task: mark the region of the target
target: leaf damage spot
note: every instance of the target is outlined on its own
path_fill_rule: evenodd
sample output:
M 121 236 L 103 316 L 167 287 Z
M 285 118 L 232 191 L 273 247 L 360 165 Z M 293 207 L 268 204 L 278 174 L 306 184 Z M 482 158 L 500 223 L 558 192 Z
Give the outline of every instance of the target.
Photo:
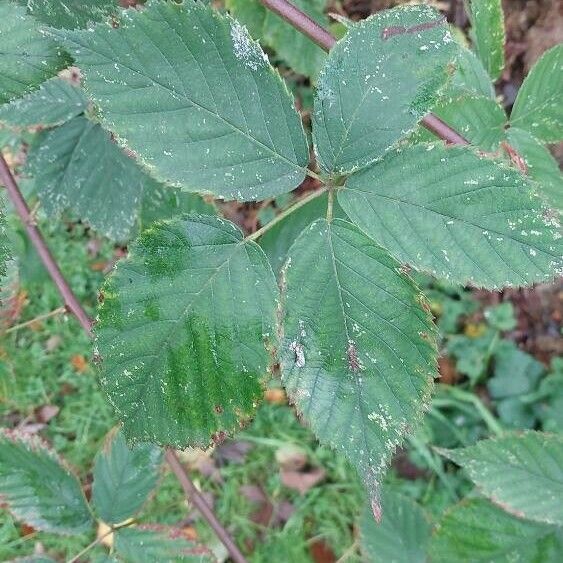
M 361 361 L 358 357 L 356 345 L 353 340 L 349 340 L 348 343 L 347 353 L 348 365 L 350 370 L 355 373 L 364 369 L 364 367 L 361 362 Z
M 394 36 L 405 34 L 412 34 L 431 29 L 441 25 L 446 22 L 446 18 L 443 16 L 434 20 L 420 24 L 408 27 L 402 26 L 393 26 L 387 27 L 382 30 L 381 35 L 382 40 L 387 40 Z
M 295 358 L 295 366 L 302 369 L 305 365 L 305 358 L 303 345 L 296 341 L 290 342 L 289 349 L 294 352 Z

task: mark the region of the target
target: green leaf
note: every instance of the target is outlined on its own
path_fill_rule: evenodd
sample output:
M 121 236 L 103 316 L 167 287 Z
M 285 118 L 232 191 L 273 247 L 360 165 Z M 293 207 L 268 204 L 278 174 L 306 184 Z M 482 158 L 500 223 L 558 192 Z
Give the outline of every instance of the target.
M 140 509 L 155 486 L 157 479 L 162 458 L 162 451 L 152 444 L 138 444 L 128 447 L 122 432 L 115 432 L 110 437 L 103 450 L 98 454 L 93 472 L 93 505 L 98 516 L 105 522 L 109 524 L 117 524 L 132 516 Z
M 504 67 L 504 46 L 505 40 L 504 17 L 501 0 L 470 0 L 469 9 L 472 26 L 471 34 L 476 52 L 492 79 L 497 80 L 500 76 Z
M 69 29 L 84 28 L 89 24 L 99 21 L 111 15 L 115 15 L 119 9 L 119 0 L 89 0 L 87 3 L 82 0 L 19 0 L 20 4 L 27 5 L 29 12 L 40 21 L 52 27 Z
M 0 122 L 19 127 L 41 126 L 46 127 L 59 125 L 85 112 L 89 103 L 81 89 L 74 86 L 67 81 L 59 78 L 53 78 L 42 84 L 40 88 L 25 96 L 0 107 Z
M 563 524 L 563 450 L 563 436 L 554 434 L 543 434 L 539 432 L 528 432 L 521 434 L 512 434 L 493 439 L 479 441 L 476 445 L 458 450 L 442 450 L 441 453 L 462 467 L 483 494 L 507 511 L 517 516 L 541 522 L 559 525 Z
M 449 31 L 445 20 L 438 11 L 427 6 L 403 6 L 383 11 L 349 28 L 346 36 L 331 49 L 327 62 L 319 77 L 313 112 L 313 136 L 319 163 L 329 173 L 344 173 L 363 167 L 380 157 L 411 130 L 435 103 L 448 77 L 448 65 L 455 57 L 458 48 Z
M 309 225 L 315 220 L 325 216 L 327 211 L 328 199 L 327 194 L 323 194 L 289 214 L 288 216 L 271 228 L 259 239 L 259 243 L 272 265 L 274 272 L 279 272 L 286 258 L 288 251 L 298 235 L 302 232 L 305 227 Z M 335 202 L 333 210 L 333 216 L 343 218 L 345 217 L 343 212 L 339 205 Z
M 350 177 L 339 194 L 339 202 L 348 216 L 367 234 L 401 260 L 419 269 L 454 282 L 497 289 L 504 286 L 519 285 L 550 279 L 562 269 L 561 242 L 556 219 L 517 171 L 480 156 L 467 147 L 446 147 L 442 144 L 428 145 L 421 144 L 404 148 L 389 155 L 379 163 Z
M 160 562 L 173 563 L 180 562 L 201 563 L 215 561 L 210 552 L 205 548 L 180 536 L 174 536 L 173 530 L 162 527 L 123 528 L 117 531 L 115 541 L 115 549 L 121 560 L 127 563 L 149 563 Z
M 517 128 L 511 127 L 507 132 L 508 142 L 519 154 L 525 161 L 528 175 L 539 184 L 538 189 L 540 195 L 544 196 L 548 203 L 563 214 L 563 176 L 557 162 L 547 148 L 529 132 Z
M 88 507 L 79 482 L 64 466 L 53 451 L 50 450 L 36 437 L 3 430 L 0 433 L 0 495 L 14 516 L 37 529 L 65 535 L 79 534 L 89 529 L 92 522 Z
M 383 505 L 384 515 L 381 523 L 377 524 L 374 520 L 370 508 L 366 507 L 362 515 L 360 523 L 360 533 L 362 550 L 366 558 L 366 563 L 425 563 L 427 546 L 430 538 L 430 525 L 424 510 L 414 501 L 402 495 L 386 490 L 383 495 Z
M 257 0 L 227 0 L 226 5 L 229 10 L 240 22 L 246 26 L 252 36 L 274 50 L 278 56 L 290 66 L 294 71 L 310 77 L 316 77 L 320 71 L 327 57 L 326 53 L 307 37 L 273 12 L 268 10 Z M 329 21 L 324 12 L 326 5 L 326 0 L 292 0 L 291 3 L 324 28 L 329 28 Z
M 495 93 L 494 86 L 489 75 L 478 57 L 471 51 L 464 47 L 460 47 L 456 61 L 456 70 L 453 75 L 451 82 L 447 87 L 446 92 L 450 97 L 460 97 L 468 95 L 473 96 L 482 96 L 493 99 L 495 98 Z
M 529 562 L 558 563 L 563 546 L 563 539 L 558 528 L 520 519 L 510 515 L 486 501 L 482 499 L 474 499 L 458 504 L 446 513 L 437 527 L 431 539 L 430 548 L 430 560 L 434 563 L 450 563 L 454 561 L 462 561 L 466 563 L 512 563 L 516 561 Z
M 107 131 L 80 115 L 58 128 L 43 132 L 37 137 L 31 148 L 27 164 L 29 170 L 36 180 L 43 209 L 49 216 L 56 216 L 66 208 L 70 208 L 95 229 L 113 240 L 126 240 L 135 225 L 145 179 L 145 175 L 132 159 L 127 156 L 111 139 Z
M 117 30 L 108 25 L 98 25 L 93 30 L 58 33 L 73 54 L 85 78 L 85 86 L 101 109 L 103 124 L 137 154 L 157 179 L 193 191 L 206 191 L 227 199 L 259 200 L 292 190 L 304 179 L 309 156 L 302 125 L 291 96 L 279 75 L 270 65 L 260 47 L 239 23 L 198 2 L 186 0 L 181 4 L 170 2 L 153 2 L 141 11 L 125 11 Z
M 273 273 L 261 249 L 253 242 L 244 240 L 239 229 L 232 224 L 217 217 L 191 215 L 171 221 L 153 224 L 132 246 L 129 257 L 119 263 L 115 272 L 106 282 L 96 330 L 98 351 L 102 358 L 101 384 L 124 426 L 126 437 L 181 447 L 188 445 L 207 446 L 213 434 L 233 433 L 247 417 L 252 415 L 262 394 L 261 381 L 267 374 L 269 359 L 264 343 L 275 343 L 275 314 L 277 290 Z
M 38 22 L 32 17 L 27 15 L 25 9 L 5 0 L 0 0 L 0 103 L 4 103 L 29 92 L 37 87 L 45 80 L 55 75 L 57 71 L 64 67 L 67 63 L 66 57 L 54 41 L 40 33 Z
M 440 100 L 433 108 L 433 113 L 439 117 L 468 140 L 470 144 L 478 147 L 485 151 L 493 152 L 498 150 L 501 142 L 506 139 L 505 129 L 507 118 L 503 108 L 493 99 L 480 96 L 465 96 L 460 98 L 448 98 Z M 436 140 L 437 137 L 425 129 L 425 134 L 420 136 L 420 140 Z
M 267 10 L 265 19 L 263 36 L 266 43 L 273 48 L 276 52 L 293 70 L 306 76 L 315 78 L 319 73 L 327 58 L 326 53 L 310 39 L 290 25 L 274 12 Z M 329 28 L 329 21 L 324 12 L 326 5 L 326 0 L 292 0 L 291 3 L 306 14 L 314 21 L 325 28 Z
M 212 215 L 217 213 L 213 205 L 206 203 L 202 197 L 197 194 L 184 192 L 177 188 L 160 183 L 147 176 L 144 183 L 143 192 L 139 217 L 140 229 L 144 229 L 154 222 L 171 218 L 182 213 L 198 213 Z
M 267 14 L 266 8 L 257 0 L 225 0 L 225 6 L 236 19 L 246 27 L 252 37 L 257 40 L 263 38 L 264 25 Z
M 398 263 L 351 224 L 339 219 L 329 223 L 322 218 L 305 229 L 290 250 L 288 260 L 282 272 L 283 339 L 280 356 L 282 381 L 298 411 L 309 424 L 320 441 L 343 453 L 359 472 L 371 497 L 374 514 L 378 513 L 378 488 L 391 456 L 405 434 L 421 417 L 429 402 L 435 368 L 434 327 L 426 310 L 424 298 L 411 279 L 401 273 Z
M 560 44 L 545 52 L 533 67 L 520 88 L 510 116 L 511 125 L 528 131 L 541 141 L 553 143 L 563 140 L 563 45 Z

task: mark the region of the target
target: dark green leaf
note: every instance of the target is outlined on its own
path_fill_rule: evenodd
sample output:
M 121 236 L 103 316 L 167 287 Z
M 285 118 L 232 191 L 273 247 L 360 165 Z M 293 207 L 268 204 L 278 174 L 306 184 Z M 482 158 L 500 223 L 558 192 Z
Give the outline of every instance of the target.
M 472 96 L 482 96 L 493 99 L 495 98 L 495 93 L 494 86 L 489 75 L 480 60 L 473 52 L 466 48 L 460 46 L 456 62 L 456 70 L 453 75 L 452 79 L 446 90 L 447 96 L 457 98 L 469 95 Z
M 104 301 L 99 312 L 99 323 L 96 328 L 98 350 L 102 360 L 101 384 L 124 424 L 125 433 L 130 438 L 180 446 L 192 445 L 207 446 L 213 434 L 232 433 L 244 419 L 252 415 L 262 394 L 261 380 L 266 378 L 270 358 L 263 342 L 275 343 L 275 314 L 277 291 L 274 276 L 263 252 L 255 243 L 243 240 L 241 231 L 230 223 L 215 217 L 191 214 L 185 218 L 154 224 L 132 245 L 129 257 L 121 262 L 103 288 Z
M 346 456 L 362 476 L 371 498 L 374 514 L 378 513 L 378 489 L 391 456 L 407 431 L 417 423 L 429 402 L 435 368 L 434 328 L 425 306 L 424 298 L 411 280 L 400 272 L 399 264 L 350 223 L 336 219 L 330 224 L 322 218 L 306 228 L 290 250 L 288 260 L 281 274 L 283 327 L 281 354 L 282 381 L 292 401 L 322 443 L 330 445 Z
M 346 36 L 331 49 L 327 62 L 319 77 L 313 113 L 313 134 L 317 155 L 321 166 L 329 173 L 344 173 L 363 167 L 380 157 L 411 130 L 436 102 L 448 76 L 448 64 L 454 60 L 458 48 L 449 31 L 445 20 L 437 10 L 427 6 L 402 6 L 391 10 L 383 11 L 349 28 Z
M 215 560 L 207 549 L 187 540 L 180 536 L 174 536 L 173 531 L 163 527 L 124 528 L 116 532 L 115 549 L 121 560 L 127 563 L 174 563 L 178 562 L 195 563 L 210 563 Z
M 361 543 L 366 563 L 423 563 L 427 561 L 426 550 L 430 537 L 430 525 L 424 510 L 414 501 L 396 493 L 386 490 L 382 499 L 384 515 L 381 523 L 377 524 L 374 520 L 370 508 L 366 507 L 361 518 L 360 527 Z
M 229 10 L 240 22 L 246 26 L 253 37 L 275 50 L 277 55 L 295 71 L 310 77 L 316 77 L 326 59 L 326 55 L 324 51 L 307 37 L 273 12 L 268 10 L 257 0 L 227 0 L 226 5 Z M 292 4 L 302 11 L 321 26 L 328 28 L 330 23 L 324 12 L 326 5 L 326 0 L 292 0 Z
M 22 4 L 26 4 L 30 13 L 40 21 L 54 28 L 62 28 L 71 29 L 87 27 L 88 24 L 99 21 L 119 11 L 119 0 L 90 0 L 86 1 L 80 0 L 18 0 Z
M 109 524 L 117 524 L 134 515 L 141 507 L 155 486 L 162 458 L 161 450 L 156 446 L 148 444 L 137 444 L 129 447 L 120 431 L 111 435 L 104 449 L 98 454 L 93 472 L 93 505 L 98 516 L 105 522 Z
M 36 180 L 43 209 L 51 216 L 57 216 L 63 209 L 70 208 L 81 218 L 85 220 L 94 228 L 113 240 L 126 240 L 135 225 L 140 204 L 145 175 L 132 159 L 127 156 L 111 139 L 107 132 L 84 117 L 79 116 L 60 127 L 40 134 L 32 146 L 28 160 L 28 168 Z
M 74 86 L 67 81 L 59 78 L 54 78 L 42 84 L 38 90 L 34 91 L 22 98 L 15 100 L 10 103 L 0 107 L 0 122 L 19 127 L 41 126 L 46 127 L 59 125 L 84 112 L 87 108 L 88 102 L 82 90 Z
M 472 25 L 472 35 L 474 42 L 474 48 L 481 61 L 493 80 L 497 80 L 500 76 L 504 67 L 504 44 L 505 40 L 504 19 L 501 0 L 470 0 L 469 6 Z
M 67 61 L 61 50 L 52 39 L 45 36 L 40 32 L 38 22 L 32 17 L 26 14 L 25 9 L 5 0 L 0 0 L 0 103 L 6 102 L 31 91 L 66 65 Z
M 517 171 L 480 156 L 467 147 L 446 147 L 442 144 L 422 145 L 409 146 L 390 154 L 380 162 L 351 176 L 339 194 L 339 201 L 347 215 L 365 232 L 402 261 L 422 270 L 458 283 L 465 283 L 497 289 L 504 286 L 521 285 L 548 280 L 561 271 L 562 265 L 561 239 L 555 215 L 545 208 L 541 200 Z
M 563 549 L 563 538 L 558 528 L 516 518 L 482 499 L 474 499 L 457 504 L 445 514 L 432 537 L 430 545 L 430 560 L 434 563 L 450 563 L 457 561 L 468 563 L 513 563 L 513 561 L 551 563 L 558 563 Z
M 313 221 L 326 215 L 328 200 L 327 195 L 323 194 L 294 211 L 264 234 L 259 240 L 260 245 L 268 257 L 273 268 L 276 273 L 280 270 L 286 258 L 289 249 L 297 237 L 307 225 L 311 224 Z M 335 204 L 333 211 L 335 217 L 344 218 L 344 214 L 339 205 Z
M 458 450 L 442 450 L 441 453 L 463 468 L 482 493 L 511 513 L 520 517 L 547 523 L 559 525 L 563 524 L 563 450 L 563 436 L 530 432 L 522 434 L 511 434 L 493 439 L 479 441 L 476 445 Z
M 162 184 L 146 176 L 144 184 L 143 195 L 139 220 L 141 229 L 144 229 L 154 222 L 161 220 L 170 219 L 175 216 L 187 213 L 198 213 L 212 215 L 216 213 L 214 206 L 205 202 L 203 198 L 197 194 L 189 193 L 173 187 Z
M 0 495 L 14 516 L 37 529 L 65 535 L 77 534 L 88 530 L 92 522 L 88 507 L 79 482 L 64 466 L 53 451 L 49 450 L 37 437 L 15 433 L 4 430 L 0 432 Z
M 538 190 L 540 195 L 544 196 L 548 203 L 550 205 L 561 213 L 563 212 L 563 177 L 558 163 L 546 147 L 529 132 L 517 128 L 511 127 L 507 132 L 508 142 L 519 154 L 524 159 L 527 169 L 527 174 L 538 183 Z
M 228 199 L 257 200 L 292 190 L 304 179 L 309 157 L 303 129 L 292 99 L 279 75 L 270 65 L 260 47 L 239 23 L 198 2 L 186 0 L 181 4 L 170 2 L 153 2 L 142 11 L 125 11 L 117 29 L 101 24 L 92 31 L 61 32 L 59 36 L 65 40 L 85 76 L 85 86 L 101 109 L 103 124 L 133 150 L 159 180 L 194 191 L 209 192 Z
M 529 131 L 537 138 L 545 142 L 557 142 L 563 140 L 563 44 L 554 47 L 547 51 L 532 68 L 519 91 L 511 113 L 511 125 Z
M 489 152 L 498 151 L 501 142 L 506 139 L 505 129 L 507 118 L 503 108 L 493 99 L 480 96 L 465 96 L 460 98 L 449 98 L 440 100 L 433 109 L 433 113 L 440 118 L 468 140 L 471 144 Z M 427 131 L 424 135 L 419 136 L 421 140 L 436 140 L 436 136 Z

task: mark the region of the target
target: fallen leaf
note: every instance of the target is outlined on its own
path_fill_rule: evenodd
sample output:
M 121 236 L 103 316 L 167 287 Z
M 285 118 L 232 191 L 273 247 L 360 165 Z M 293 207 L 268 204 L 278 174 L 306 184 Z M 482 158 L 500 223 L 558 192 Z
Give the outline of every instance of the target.
M 308 461 L 307 452 L 300 447 L 293 444 L 286 444 L 276 450 L 275 457 L 281 468 L 287 470 L 299 470 L 305 467 Z
M 79 373 L 84 373 L 88 368 L 88 364 L 84 356 L 78 354 L 71 357 L 71 363 L 74 369 Z
M 244 462 L 247 454 L 253 449 L 253 445 L 249 442 L 238 440 L 227 440 L 216 448 L 213 455 L 218 465 L 221 466 L 230 463 L 240 464 Z
M 281 388 L 273 388 L 267 389 L 264 393 L 264 400 L 271 404 L 287 404 L 287 397 L 285 391 Z
M 289 488 L 297 491 L 303 495 L 310 489 L 316 485 L 324 479 L 326 474 L 325 470 L 321 468 L 314 468 L 306 471 L 281 470 L 280 475 L 282 484 Z
M 60 409 L 57 405 L 43 405 L 36 408 L 35 413 L 36 420 L 41 423 L 47 423 L 59 413 Z
M 322 540 L 316 540 L 309 544 L 309 551 L 314 562 L 317 563 L 336 563 L 336 557 L 329 545 Z

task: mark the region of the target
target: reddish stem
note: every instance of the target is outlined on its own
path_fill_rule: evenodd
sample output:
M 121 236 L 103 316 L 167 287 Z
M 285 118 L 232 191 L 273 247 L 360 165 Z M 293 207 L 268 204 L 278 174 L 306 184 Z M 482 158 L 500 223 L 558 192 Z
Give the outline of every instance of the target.
M 24 199 L 3 155 L 0 152 L 0 180 L 6 188 L 9 197 L 15 209 L 22 221 L 29 237 L 40 258 L 60 293 L 68 311 L 75 316 L 88 335 L 92 336 L 92 322 L 72 291 L 46 244 L 42 235 L 38 228 L 27 204 Z
M 327 52 L 336 44 L 336 38 L 321 26 L 287 0 L 259 0 L 263 5 L 270 10 L 276 13 L 296 29 L 308 37 Z M 449 143 L 463 145 L 468 145 L 468 141 L 434 114 L 430 113 L 421 120 L 422 125 L 440 138 Z
M 89 317 L 72 291 L 45 242 L 43 237 L 36 225 L 29 208 L 5 159 L 0 151 L 0 182 L 6 187 L 8 195 L 17 213 L 24 224 L 29 237 L 41 260 L 63 298 L 67 310 L 75 315 L 83 328 L 89 336 L 93 336 L 92 330 L 93 322 Z M 172 470 L 181 484 L 186 496 L 201 513 L 226 548 L 235 563 L 247 563 L 245 559 L 229 534 L 219 521 L 178 460 L 175 453 L 172 449 L 166 448 L 166 458 Z

